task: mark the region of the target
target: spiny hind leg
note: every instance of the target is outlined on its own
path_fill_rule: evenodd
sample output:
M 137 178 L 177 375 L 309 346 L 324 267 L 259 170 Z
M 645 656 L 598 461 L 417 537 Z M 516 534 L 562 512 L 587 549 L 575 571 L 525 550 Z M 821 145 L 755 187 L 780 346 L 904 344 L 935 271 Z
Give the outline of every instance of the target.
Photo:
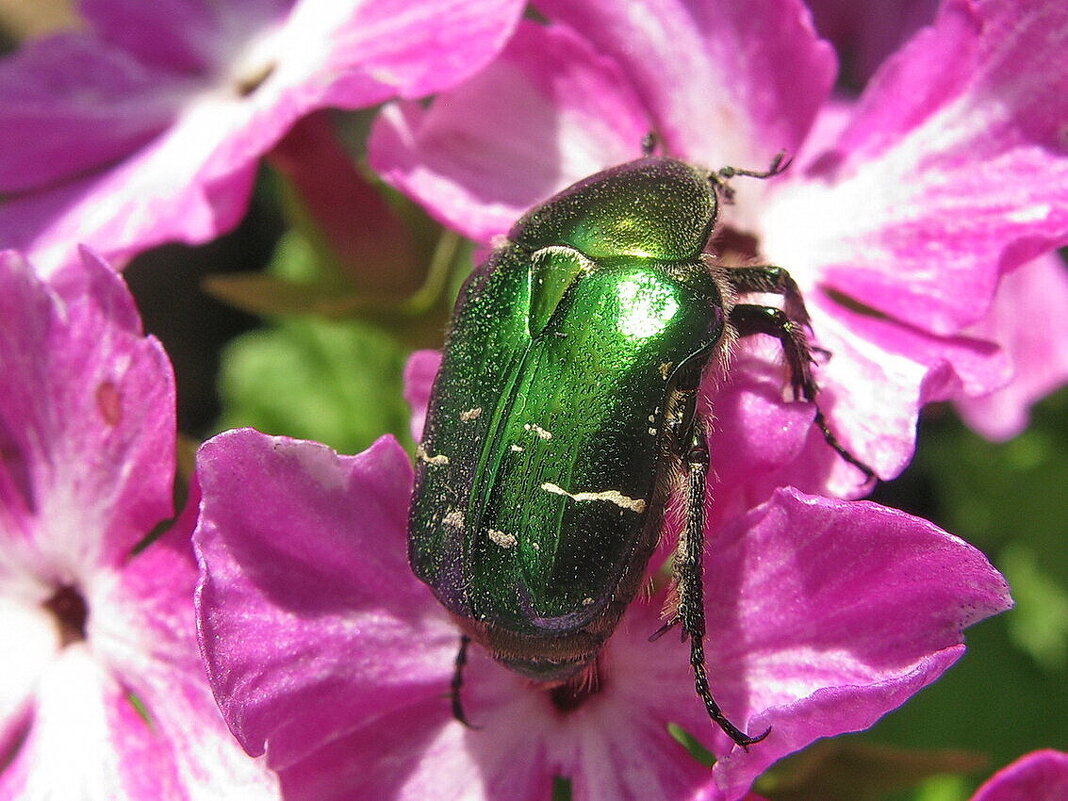
M 766 738 L 770 732 L 770 727 L 757 736 L 750 736 L 732 723 L 721 710 L 710 691 L 704 654 L 705 620 L 703 593 L 703 568 L 705 509 L 705 499 L 710 460 L 706 438 L 700 426 L 694 426 L 690 447 L 684 459 L 687 471 L 686 510 L 686 523 L 675 557 L 675 575 L 678 595 L 676 614 L 649 639 L 656 639 L 675 625 L 681 624 L 683 637 L 690 642 L 690 661 L 694 676 L 696 692 L 703 702 L 710 718 L 737 744 L 745 748 Z

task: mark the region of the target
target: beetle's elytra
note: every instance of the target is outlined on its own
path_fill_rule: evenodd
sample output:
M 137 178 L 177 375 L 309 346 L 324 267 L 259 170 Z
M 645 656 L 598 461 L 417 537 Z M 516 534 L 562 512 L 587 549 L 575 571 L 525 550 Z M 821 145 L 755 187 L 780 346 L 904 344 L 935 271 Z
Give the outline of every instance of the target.
M 695 403 L 702 373 L 739 335 L 770 333 L 782 342 L 795 396 L 812 402 L 817 390 L 811 374 L 804 307 L 796 285 L 782 269 L 770 266 L 718 267 L 705 252 L 728 176 L 768 177 L 779 172 L 779 158 L 765 174 L 728 169 L 713 173 L 671 158 L 648 156 L 586 178 L 526 214 L 510 231 L 507 242 L 473 273 L 460 293 L 430 404 L 418 460 L 409 527 L 409 559 L 414 571 L 454 616 L 464 634 L 453 687 L 455 714 L 463 720 L 458 695 L 467 642 L 474 639 L 509 669 L 557 687 L 591 666 L 638 589 L 659 535 L 667 496 L 682 491 L 688 502 L 684 549 L 674 559 L 679 605 L 665 629 L 679 622 L 689 639 L 697 689 L 712 718 L 734 741 L 746 747 L 767 735 L 751 737 L 730 723 L 713 700 L 705 677 L 701 570 L 708 450 Z M 753 292 L 782 294 L 784 309 L 741 303 L 736 299 Z M 868 470 L 841 448 L 818 413 L 817 421 L 832 447 L 858 467 Z

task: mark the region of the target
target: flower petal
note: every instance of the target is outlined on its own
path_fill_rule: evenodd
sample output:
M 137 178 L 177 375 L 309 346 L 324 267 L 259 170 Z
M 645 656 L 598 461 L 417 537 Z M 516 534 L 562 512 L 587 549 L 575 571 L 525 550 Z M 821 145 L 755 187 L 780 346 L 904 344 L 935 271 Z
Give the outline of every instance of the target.
M 440 367 L 442 359 L 441 352 L 433 350 L 421 350 L 413 353 L 407 363 L 404 374 L 404 398 L 412 409 L 411 430 L 414 442 L 421 442 L 424 424 L 434 381 Z
M 833 434 L 848 451 L 885 479 L 897 475 L 912 458 L 919 410 L 925 403 L 955 398 L 1003 383 L 1010 367 L 1004 355 L 991 343 L 962 337 L 938 338 L 890 320 L 879 319 L 842 308 L 819 295 L 808 304 L 820 346 L 827 351 L 813 371 L 821 391 L 816 399 Z M 702 415 L 710 421 L 715 503 L 709 520 L 731 520 L 766 499 L 777 486 L 793 486 L 808 492 L 856 498 L 870 489 L 864 476 L 829 446 L 815 422 L 813 405 L 783 398 L 789 383 L 778 341 L 770 337 L 751 337 L 734 346 L 726 378 L 714 375 L 706 379 Z
M 234 40 L 264 24 L 283 17 L 294 2 L 290 0 L 157 0 L 149 4 L 134 0 L 81 0 L 80 10 L 101 38 L 114 47 L 128 52 L 144 63 L 183 73 L 203 72 L 212 69 L 219 57 L 218 47 L 221 40 L 229 38 L 219 32 L 232 33 Z
M 1033 752 L 1002 769 L 984 784 L 973 797 L 971 801 L 1059 801 L 1068 795 L 1068 754 L 1048 749 Z
M 57 798 L 81 798 L 89 787 L 97 797 L 122 801 L 180 801 L 184 798 L 166 758 L 166 743 L 141 719 L 126 693 L 84 646 L 67 647 L 42 675 L 37 694 L 35 712 L 29 734 L 0 777 L 0 798 L 4 801 Z
M 784 388 L 787 384 L 777 342 L 749 342 L 732 354 L 730 371 L 724 380 L 706 380 L 699 410 L 708 423 L 711 466 L 708 495 L 712 499 L 707 511 L 707 530 L 717 530 L 767 499 L 776 488 L 785 484 L 783 472 L 800 459 L 813 428 L 814 410 L 811 404 L 784 400 Z M 829 461 L 819 470 L 811 459 L 805 461 L 804 473 L 814 482 L 813 488 L 820 486 L 830 472 Z
M 479 242 L 488 243 L 493 236 L 507 232 L 524 211 L 571 183 L 610 164 L 628 161 L 640 155 L 640 143 L 653 124 L 615 63 L 597 53 L 588 42 L 565 27 L 523 23 L 495 63 L 462 86 L 437 99 L 428 109 L 410 102 L 387 106 L 375 123 L 368 147 L 372 166 L 393 185 L 423 202 L 437 218 Z
M 36 603 L 20 603 L 12 599 L 17 593 L 9 580 L 0 581 L 0 641 L 10 646 L 5 656 L 3 680 L 0 684 L 0 753 L 6 754 L 13 753 L 21 737 L 28 728 L 32 715 L 32 704 L 41 676 L 59 648 L 59 632 L 49 614 Z
M 954 399 L 1004 384 L 1012 369 L 1004 353 L 990 342 L 966 337 L 938 337 L 892 320 L 855 312 L 819 296 L 810 304 L 820 344 L 831 354 L 817 371 L 821 387 L 820 403 L 837 436 L 852 453 L 871 466 L 882 479 L 896 477 L 910 461 L 915 447 L 916 426 L 921 408 L 927 403 Z M 826 487 L 836 494 L 846 494 L 857 485 L 856 471 L 839 461 Z
M 402 709 L 396 710 L 325 746 L 310 757 L 281 773 L 287 801 L 342 801 L 355 798 L 392 798 L 398 801 L 417 801 L 430 798 L 440 801 L 499 797 L 527 801 L 543 801 L 551 796 L 551 775 L 531 738 L 519 736 L 518 727 L 510 726 L 491 735 L 485 729 L 469 732 L 449 717 L 447 699 L 422 693 Z M 503 777 L 494 773 L 497 764 L 483 765 L 478 758 L 480 744 L 488 746 L 509 763 Z
M 812 11 L 816 27 L 820 34 L 833 42 L 839 54 L 839 59 L 850 72 L 846 79 L 862 84 L 868 80 L 884 59 L 894 52 L 903 42 L 920 28 L 933 20 L 939 4 L 937 0 L 885 0 L 877 4 L 859 4 L 849 0 L 806 0 Z
M 863 729 L 936 678 L 963 653 L 962 629 L 1011 605 L 1006 583 L 980 552 L 924 520 L 868 502 L 833 501 L 782 488 L 765 504 L 716 537 L 706 564 L 706 586 L 717 588 L 708 602 L 710 674 L 724 676 L 718 699 L 727 708 L 752 710 L 748 716 L 734 712 L 750 731 L 772 726 L 770 737 L 746 753 L 737 747 L 716 765 L 717 781 L 729 798 L 737 798 L 768 765 L 818 738 Z
M 721 0 L 659 0 L 621 5 L 610 0 L 576 3 L 565 0 L 542 0 L 539 11 L 574 28 L 600 52 L 614 57 L 651 111 L 666 152 L 713 166 L 763 167 L 777 151 L 795 152 L 832 85 L 836 66 L 832 49 L 815 35 L 807 7 L 796 0 Z
M 141 146 L 165 129 L 176 113 L 187 79 L 156 70 L 119 51 L 100 47 L 98 40 L 86 34 L 61 34 L 27 44 L 24 48 L 0 62 L 0 140 L 9 144 L 0 150 L 0 190 L 9 195 L 32 189 L 45 188 L 59 180 L 105 166 Z
M 277 779 L 262 760 L 251 759 L 231 736 L 215 702 L 205 676 L 197 644 L 193 599 L 197 578 L 197 568 L 190 539 L 199 506 L 195 492 L 178 522 L 166 533 L 132 558 L 114 581 L 101 581 L 90 599 L 92 610 L 90 639 L 138 706 L 141 722 L 159 742 L 157 760 L 167 767 L 188 801 L 207 801 L 220 796 L 269 801 L 278 797 Z
M 1068 273 L 1063 260 L 1055 253 L 1034 260 L 1003 277 L 994 306 L 987 318 L 971 329 L 973 335 L 1001 343 L 1014 365 L 1014 375 L 1006 385 L 985 395 L 957 400 L 957 408 L 968 425 L 992 440 L 1007 440 L 1021 433 L 1028 425 L 1028 409 L 1032 404 L 1068 381 Z
M 651 643 L 648 636 L 659 627 L 660 598 L 634 602 L 602 655 L 602 686 L 574 709 L 561 710 L 553 702 L 551 692 L 506 670 L 477 645 L 471 647 L 463 685 L 464 709 L 477 728 L 469 730 L 452 718 L 444 689 L 451 674 L 451 660 L 445 661 L 437 693 L 413 682 L 406 706 L 384 716 L 361 720 L 361 727 L 336 739 L 280 773 L 288 799 L 378 798 L 388 794 L 400 801 L 415 801 L 429 797 L 443 801 L 477 798 L 516 798 L 536 801 L 550 797 L 553 776 L 569 778 L 575 801 L 612 798 L 618 801 L 684 797 L 707 781 L 708 771 L 671 738 L 666 727 L 670 721 L 701 732 L 712 725 L 693 689 L 688 646 L 673 636 Z
M 407 507 L 412 478 L 408 458 L 394 440 L 385 437 L 359 456 L 341 458 L 324 446 L 240 430 L 221 434 L 204 445 L 198 457 L 198 472 L 203 490 L 202 513 L 195 537 L 203 572 L 197 600 L 201 643 L 213 688 L 230 728 L 251 754 L 269 753 L 272 765 L 279 771 L 362 722 L 406 705 L 417 691 L 437 695 L 446 687 L 458 638 L 426 588 L 413 577 L 404 557 Z
M 39 281 L 16 253 L 5 252 L 0 259 L 0 365 L 5 380 L 0 398 L 0 444 L 5 452 L 0 478 L 4 538 L 23 537 L 60 575 L 47 577 L 64 583 L 76 580 L 80 572 L 94 564 L 118 564 L 141 538 L 171 512 L 175 438 L 173 375 L 163 349 L 154 338 L 143 336 L 133 300 L 122 281 L 104 262 L 89 252 L 54 278 L 54 291 Z
M 0 206 L 0 234 L 7 244 L 27 250 L 40 270 L 54 270 L 69 258 L 71 242 L 83 242 L 111 256 L 127 256 L 166 241 L 204 242 L 234 225 L 245 210 L 258 160 L 299 117 L 321 107 L 361 108 L 395 97 L 415 97 L 453 85 L 484 65 L 503 45 L 523 4 L 517 0 L 453 0 L 400 8 L 392 0 L 349 1 L 327 4 L 303 0 L 290 13 L 264 20 L 264 8 L 232 9 L 212 33 L 212 51 L 218 61 L 207 71 L 183 82 L 181 96 L 174 105 L 174 122 L 167 130 L 111 167 L 85 175 L 69 171 L 55 188 L 21 195 Z
M 834 59 L 830 48 L 815 38 L 804 6 L 794 0 L 762 0 L 758 7 L 742 2 L 711 3 L 666 0 L 641 4 L 549 2 L 538 7 L 555 25 L 523 25 L 499 59 L 478 76 L 425 110 L 410 103 L 387 107 L 376 122 L 369 146 L 371 163 L 388 181 L 428 206 L 437 218 L 483 244 L 508 229 L 524 211 L 580 178 L 639 156 L 639 143 L 650 130 L 662 137 L 664 152 L 717 166 L 764 167 L 778 150 L 795 151 L 833 81 Z
M 953 334 L 987 314 L 1000 273 L 1068 242 L 1068 142 L 1064 134 L 1068 110 L 1068 63 L 1061 57 L 1068 42 L 1068 6 L 1040 1 L 988 0 L 978 3 L 946 2 L 934 26 L 922 30 L 876 74 L 835 149 L 805 179 L 778 182 L 761 230 L 766 255 L 800 273 L 807 273 L 850 297 L 891 316 L 941 334 Z

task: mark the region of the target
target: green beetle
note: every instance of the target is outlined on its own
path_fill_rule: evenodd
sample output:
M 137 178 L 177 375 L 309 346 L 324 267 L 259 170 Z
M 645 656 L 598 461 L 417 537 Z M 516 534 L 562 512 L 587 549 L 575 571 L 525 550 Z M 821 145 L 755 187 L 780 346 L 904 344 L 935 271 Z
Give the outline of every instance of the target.
M 679 608 L 658 634 L 679 622 L 689 640 L 697 690 L 713 720 L 737 743 L 746 747 L 768 735 L 750 736 L 730 723 L 712 698 L 704 669 L 701 566 L 708 450 L 695 402 L 703 372 L 739 336 L 763 332 L 777 337 L 784 347 L 795 396 L 813 402 L 817 391 L 804 329 L 808 320 L 797 286 L 783 269 L 769 266 L 719 267 L 704 252 L 716 222 L 719 196 L 730 196 L 726 180 L 736 175 L 764 178 L 782 171 L 781 154 L 766 173 L 727 168 L 713 173 L 675 159 L 649 155 L 577 182 L 520 219 L 502 246 L 468 278 L 458 300 L 420 444 L 409 524 L 409 559 L 415 575 L 430 586 L 464 631 L 453 686 L 454 714 L 466 724 L 458 697 L 468 641 L 477 641 L 508 668 L 548 686 L 565 687 L 595 667 L 597 656 L 640 586 L 660 535 L 665 501 L 684 484 L 687 524 L 674 562 Z M 735 299 L 749 292 L 781 293 L 785 309 L 740 303 Z M 842 448 L 817 410 L 817 422 L 831 447 L 871 477 L 871 471 Z

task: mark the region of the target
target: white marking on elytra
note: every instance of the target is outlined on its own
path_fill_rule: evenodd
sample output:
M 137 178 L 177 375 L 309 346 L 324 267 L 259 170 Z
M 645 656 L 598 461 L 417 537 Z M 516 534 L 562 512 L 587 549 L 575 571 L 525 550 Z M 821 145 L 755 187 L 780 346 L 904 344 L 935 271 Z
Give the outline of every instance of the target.
M 515 546 L 517 542 L 517 538 L 514 534 L 510 534 L 497 529 L 488 529 L 487 533 L 491 541 L 501 547 L 506 549 Z
M 442 521 L 444 525 L 458 529 L 462 529 L 464 525 L 464 514 L 462 510 L 454 509 L 447 513 L 444 517 Z
M 650 435 L 655 436 L 657 433 L 657 429 L 653 427 L 651 427 L 647 429 L 647 433 Z
M 548 440 L 552 438 L 552 433 L 535 424 L 526 423 L 528 424 L 524 424 L 524 430 L 531 431 L 537 435 L 540 438 L 544 440 Z
M 644 499 L 631 498 L 615 490 L 610 490 L 598 492 L 586 492 L 570 493 L 552 482 L 546 482 L 540 485 L 543 490 L 555 494 L 566 496 L 577 502 L 594 501 L 605 501 L 616 505 L 623 509 L 640 513 L 645 510 L 646 503 Z
M 422 461 L 428 464 L 435 465 L 445 465 L 449 463 L 449 457 L 443 454 L 434 455 L 432 456 L 427 453 L 423 445 L 420 443 L 416 449 L 416 456 Z
M 459 420 L 466 422 L 475 420 L 480 417 L 483 411 L 481 407 L 476 407 L 468 410 L 464 411 L 459 414 Z
M 581 602 L 583 606 L 588 606 L 594 603 L 594 599 L 592 597 L 588 597 L 584 599 Z
M 523 447 L 517 444 L 510 444 L 510 450 L 514 452 L 524 452 L 525 450 Z
M 540 551 L 540 543 L 536 542 L 531 542 L 531 548 L 535 551 Z

